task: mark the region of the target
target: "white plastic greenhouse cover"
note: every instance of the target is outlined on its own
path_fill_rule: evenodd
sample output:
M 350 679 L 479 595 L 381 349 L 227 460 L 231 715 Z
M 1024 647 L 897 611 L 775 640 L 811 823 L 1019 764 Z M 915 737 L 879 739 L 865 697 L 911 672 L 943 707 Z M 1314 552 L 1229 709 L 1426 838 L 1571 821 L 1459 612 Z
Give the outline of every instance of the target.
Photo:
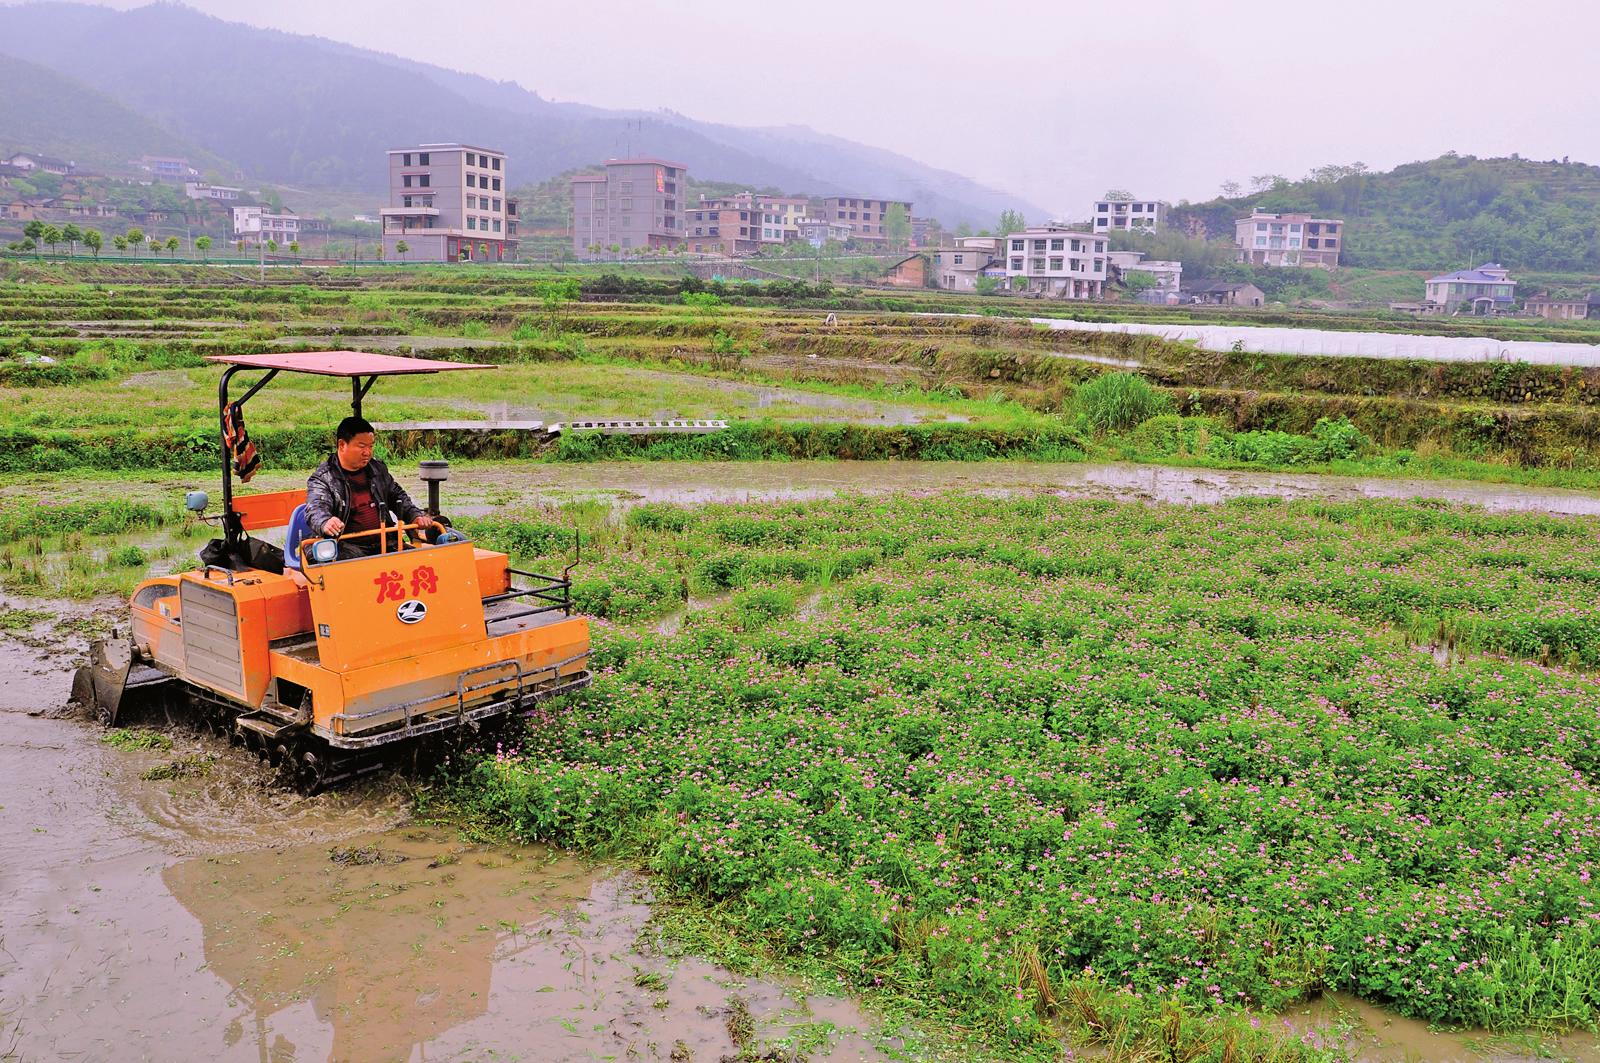
M 1600 366 L 1600 346 L 1580 343 L 1498 340 L 1486 337 L 1451 337 L 1270 327 L 1087 322 L 1050 318 L 1029 318 L 1031 322 L 1054 329 L 1153 335 L 1172 342 L 1192 342 L 1204 349 L 1226 352 L 1238 344 L 1244 352 L 1331 357 L 1353 357 L 1442 361 L 1497 361 L 1569 366 Z

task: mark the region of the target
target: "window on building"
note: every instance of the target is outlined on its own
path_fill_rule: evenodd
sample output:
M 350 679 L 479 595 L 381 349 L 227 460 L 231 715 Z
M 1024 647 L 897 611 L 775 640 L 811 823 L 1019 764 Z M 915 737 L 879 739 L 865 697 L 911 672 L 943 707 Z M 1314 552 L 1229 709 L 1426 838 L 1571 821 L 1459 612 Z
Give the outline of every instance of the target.
M 502 160 L 498 157 L 491 157 L 491 168 L 497 171 L 501 169 Z
M 953 264 L 960 265 L 964 263 L 964 255 L 958 253 L 953 256 Z
M 1103 272 L 1105 268 L 1105 264 L 1103 259 L 1097 258 L 1094 261 L 1093 271 L 1097 273 Z
M 408 174 L 402 176 L 402 186 L 405 188 L 410 188 L 413 184 L 413 176 Z
M 502 201 L 498 198 L 494 198 L 492 201 L 492 210 L 499 212 L 502 208 Z
M 1064 266 L 1064 257 L 1051 257 L 1049 261 L 1049 268 L 1053 271 L 1061 271 Z
M 472 230 L 476 230 L 476 217 L 469 215 L 466 219 L 466 227 Z
M 465 165 L 469 166 L 473 166 L 477 165 L 477 156 L 473 153 L 469 152 L 465 154 Z
M 1013 239 L 1011 242 L 1011 251 L 1023 251 L 1026 243 L 1020 239 Z
M 622 181 L 620 184 L 620 192 L 623 194 L 631 194 L 633 190 L 633 181 Z
M 1023 263 L 1024 261 L 1022 257 L 1012 257 L 1010 260 L 1010 268 L 1011 270 L 1020 272 L 1023 268 Z M 1021 243 L 1019 241 L 1014 243 Z
M 1034 272 L 1043 272 L 1045 268 L 1045 259 L 1041 257 L 1035 257 L 1030 260 L 1030 270 Z
M 418 158 L 418 164 L 424 166 L 430 165 L 430 153 L 419 153 Z
M 1050 240 L 1050 251 L 1060 251 L 1064 249 L 1064 238 L 1054 238 Z
M 418 175 L 417 182 L 418 187 L 430 187 L 431 183 L 431 176 L 428 174 Z
M 496 218 L 492 222 L 493 231 L 498 232 L 502 231 L 502 223 L 500 219 Z
M 1046 248 L 1046 241 L 1043 239 L 1034 239 L 1032 242 L 1034 251 L 1044 251 Z
M 1268 228 L 1267 223 L 1261 222 L 1257 222 L 1255 228 L 1257 232 L 1265 232 Z
M 501 178 L 492 178 L 492 189 L 497 191 L 501 189 Z

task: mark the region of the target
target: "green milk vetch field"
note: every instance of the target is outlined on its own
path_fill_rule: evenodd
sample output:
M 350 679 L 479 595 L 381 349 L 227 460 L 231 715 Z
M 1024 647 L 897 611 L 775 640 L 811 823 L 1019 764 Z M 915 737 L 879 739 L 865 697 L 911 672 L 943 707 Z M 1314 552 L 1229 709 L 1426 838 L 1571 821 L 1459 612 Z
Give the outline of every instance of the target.
M 640 506 L 601 539 L 579 585 L 584 607 L 618 622 L 596 624 L 600 674 L 592 691 L 537 720 L 523 746 L 478 762 L 456 782 L 454 801 L 518 836 L 644 857 L 673 888 L 711 903 L 752 942 L 1041 1053 L 1062 1024 L 1092 1038 L 1281 1008 L 1334 987 L 1414 1016 L 1461 1026 L 1592 1025 L 1600 1009 L 1600 704 L 1600 623 L 1591 604 L 1600 575 L 1593 520 L 1498 515 L 1418 504 L 1242 502 L 1207 508 L 941 496 L 691 509 Z M 547 514 L 476 521 L 479 538 L 530 557 L 558 555 L 565 539 Z M 728 595 L 668 636 L 636 622 L 719 591 Z M 1283 1058 L 1323 1058 L 1319 1041 L 1270 1047 Z M 1237 1015 L 1235 1051 L 1258 1033 Z

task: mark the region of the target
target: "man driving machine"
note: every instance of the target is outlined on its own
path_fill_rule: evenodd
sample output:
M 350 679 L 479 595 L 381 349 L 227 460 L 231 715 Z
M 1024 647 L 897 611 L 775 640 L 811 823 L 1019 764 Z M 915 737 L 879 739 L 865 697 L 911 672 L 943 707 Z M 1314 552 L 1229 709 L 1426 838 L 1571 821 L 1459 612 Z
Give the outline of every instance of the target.
M 332 538 L 362 532 L 375 532 L 398 521 L 428 529 L 436 525 L 432 517 L 414 502 L 381 462 L 372 457 L 376 439 L 374 426 L 359 415 L 343 418 L 336 431 L 336 449 L 307 479 L 306 522 L 312 533 Z M 380 552 L 382 535 L 372 534 L 340 541 L 340 559 L 366 556 Z

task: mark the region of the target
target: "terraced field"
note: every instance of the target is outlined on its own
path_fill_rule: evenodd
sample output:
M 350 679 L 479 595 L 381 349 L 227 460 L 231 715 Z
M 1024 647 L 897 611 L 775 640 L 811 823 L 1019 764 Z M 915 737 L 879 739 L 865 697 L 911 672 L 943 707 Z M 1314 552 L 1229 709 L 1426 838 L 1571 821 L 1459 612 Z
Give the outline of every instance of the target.
M 1600 518 L 1482 510 L 1449 501 L 1500 488 L 1439 484 L 1439 501 L 1317 498 L 1321 473 L 1600 487 L 1600 371 L 1501 363 L 1444 365 L 1201 351 L 1153 337 L 1055 331 L 1003 315 L 953 319 L 912 312 L 967 309 L 940 297 L 638 281 L 629 287 L 505 273 L 387 271 L 356 277 L 113 270 L 69 283 L 0 283 L 0 635 L 39 650 L 111 624 L 116 606 L 51 622 L 54 597 L 107 601 L 149 570 L 183 565 L 207 529 L 180 514 L 174 499 L 214 475 L 215 353 L 347 347 L 494 363 L 498 372 L 385 382 L 368 411 L 385 422 L 722 415 L 736 424 L 704 437 L 638 437 L 417 429 L 384 433 L 389 458 L 450 455 L 461 527 L 537 570 L 564 566 L 575 529 L 584 535 L 577 604 L 595 618 L 598 682 L 436 778 L 406 782 L 424 814 L 501 841 L 553 843 L 648 873 L 659 930 L 741 971 L 779 971 L 862 997 L 909 1058 L 1056 1060 L 1067 1046 L 1127 1061 L 1370 1058 L 1351 1011 L 1457 1029 L 1462 1059 L 1600 1058 L 1590 1032 L 1600 1023 L 1600 613 Z M 288 487 L 324 454 L 342 391 L 293 382 L 252 399 L 247 417 L 268 466 L 256 486 Z M 1163 502 L 1161 464 L 1242 470 L 1234 483 L 1188 481 L 1198 506 Z M 1063 466 L 1122 459 L 1099 493 L 1063 487 Z M 1591 496 L 1548 491 L 1568 512 L 1592 513 Z
M 1229 467 L 1320 468 L 1394 475 L 1439 475 L 1572 486 L 1600 484 L 1600 370 L 1510 363 L 1433 363 L 1212 352 L 1147 336 L 1059 331 L 1007 317 L 950 318 L 871 309 L 876 304 L 965 309 L 933 295 L 867 297 L 782 285 L 733 285 L 690 306 L 676 281 L 636 282 L 632 296 L 588 291 L 572 280 L 485 277 L 477 284 L 436 272 L 293 276 L 308 283 L 258 284 L 215 270 L 203 287 L 155 272 L 148 283 L 0 284 L 0 469 L 115 467 L 137 452 L 140 467 L 194 468 L 213 415 L 206 354 L 339 347 L 493 362 L 502 366 L 493 385 L 447 377 L 386 386 L 380 418 L 395 421 L 721 416 L 743 423 L 725 438 L 571 446 L 563 457 L 730 457 L 1111 458 Z M 252 427 L 290 465 L 319 450 L 341 408 L 338 397 L 303 390 L 265 395 L 252 408 Z M 1161 391 L 1168 420 L 1083 432 L 1074 405 L 1081 384 L 1114 373 L 1134 373 Z M 393 455 L 443 447 L 459 455 L 539 454 L 544 444 L 477 433 L 392 438 Z M 1354 427 L 1348 446 L 1314 443 L 1319 422 Z M 1115 308 L 1085 308 L 1086 320 L 1127 313 Z

